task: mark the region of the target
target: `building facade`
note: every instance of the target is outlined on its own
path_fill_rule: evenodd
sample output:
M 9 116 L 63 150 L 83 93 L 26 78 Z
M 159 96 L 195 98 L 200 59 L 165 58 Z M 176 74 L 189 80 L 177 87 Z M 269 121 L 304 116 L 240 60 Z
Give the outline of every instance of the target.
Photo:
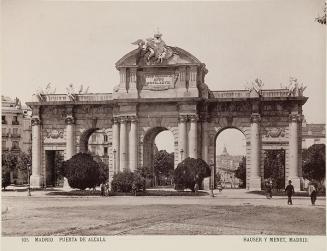
M 302 149 L 307 149 L 311 146 L 315 144 L 325 144 L 326 142 L 325 128 L 325 124 L 307 124 L 305 120 L 302 124 Z
M 51 166 L 47 160 L 53 151 L 64 151 L 65 160 L 71 158 L 75 153 L 88 151 L 89 138 L 96 130 L 102 130 L 109 139 L 108 150 L 109 178 L 115 173 L 127 169 L 133 171 L 140 166 L 152 166 L 154 141 L 157 134 L 165 130 L 170 130 L 174 137 L 174 151 L 175 165 L 187 157 L 196 158 L 200 157 L 212 166 L 216 165 L 215 141 L 220 132 L 228 128 L 237 128 L 245 135 L 246 143 L 247 173 L 247 190 L 260 190 L 263 177 L 263 150 L 283 149 L 286 155 L 285 162 L 285 179 L 292 179 L 295 188 L 299 190 L 302 176 L 301 159 L 301 130 L 302 108 L 307 99 L 302 93 L 303 88 L 296 86 L 292 89 L 262 90 L 257 79 L 251 89 L 234 91 L 211 91 L 205 83 L 205 76 L 208 72 L 205 64 L 188 52 L 178 47 L 167 46 L 161 38 L 161 34 L 157 34 L 146 43 L 142 40 L 137 41 L 138 48 L 126 54 L 115 64 L 120 76 L 120 83 L 114 88 L 113 93 L 83 94 L 74 93 L 45 95 L 40 93 L 34 95 L 33 102 L 28 103 L 33 112 L 32 119 L 32 171 L 31 182 L 34 187 L 41 186 L 47 171 Z

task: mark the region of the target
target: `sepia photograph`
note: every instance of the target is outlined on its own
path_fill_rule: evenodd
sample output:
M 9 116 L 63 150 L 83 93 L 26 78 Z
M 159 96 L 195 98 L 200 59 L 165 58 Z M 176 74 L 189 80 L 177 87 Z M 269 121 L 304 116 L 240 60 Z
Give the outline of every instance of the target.
M 1 194 L 1 250 L 34 250 L 39 249 L 98 250 L 175 250 L 226 247 L 244 250 L 279 250 L 284 247 L 296 250 L 326 250 L 326 148 L 326 2 L 322 0 L 282 0 L 176 1 L 57 1 L 1 0 L 1 113 L 2 117 Z

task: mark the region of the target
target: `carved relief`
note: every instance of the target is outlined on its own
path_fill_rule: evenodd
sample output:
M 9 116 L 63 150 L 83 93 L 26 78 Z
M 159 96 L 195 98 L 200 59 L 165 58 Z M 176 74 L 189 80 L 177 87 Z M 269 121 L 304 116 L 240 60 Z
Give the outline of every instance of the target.
M 259 123 L 261 121 L 261 117 L 260 114 L 256 113 L 253 113 L 251 116 L 251 122 L 254 123 Z
M 272 128 L 270 129 L 266 129 L 265 132 L 265 137 L 267 138 L 271 137 L 272 138 L 285 137 L 285 128 Z
M 67 116 L 65 120 L 65 123 L 68 125 L 74 124 L 74 118 L 71 116 Z
M 41 120 L 37 117 L 33 117 L 35 118 L 32 118 L 31 122 L 32 126 L 39 125 L 41 124 Z

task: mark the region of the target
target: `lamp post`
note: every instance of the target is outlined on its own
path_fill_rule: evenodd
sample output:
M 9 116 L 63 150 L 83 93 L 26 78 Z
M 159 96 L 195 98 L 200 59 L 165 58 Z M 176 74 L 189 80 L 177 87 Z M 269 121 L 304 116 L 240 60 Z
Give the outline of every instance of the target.
M 182 148 L 180 151 L 181 157 L 181 161 L 183 161 L 183 156 L 184 150 Z
M 117 152 L 115 148 L 113 151 L 113 156 L 114 154 L 113 158 L 114 156 L 114 173 L 116 173 L 117 172 L 116 167 L 116 152 Z
M 31 165 L 29 164 L 27 165 L 28 177 L 28 192 L 27 196 L 31 196 L 30 187 L 30 171 Z
M 211 164 L 210 166 L 211 170 L 210 183 L 210 195 L 211 197 L 215 197 L 213 192 L 214 188 L 214 164 Z

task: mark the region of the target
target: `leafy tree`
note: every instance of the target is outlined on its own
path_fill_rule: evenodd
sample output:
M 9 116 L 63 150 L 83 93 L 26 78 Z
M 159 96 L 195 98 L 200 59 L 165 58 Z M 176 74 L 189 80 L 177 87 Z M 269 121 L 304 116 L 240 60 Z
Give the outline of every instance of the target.
M 173 170 L 174 170 L 174 153 L 169 153 L 165 150 L 160 150 L 155 154 L 153 167 L 154 169 L 154 173 L 158 182 L 158 185 L 160 185 L 162 180 L 171 179 L 171 175 Z
M 2 178 L 2 187 L 4 188 L 10 184 L 11 182 L 10 177 L 10 173 L 12 173 L 16 171 L 17 169 L 17 155 L 10 151 L 6 152 L 3 152 L 2 155 L 2 174 L 4 178 L 3 180 Z M 8 177 L 6 176 L 9 176 L 9 180 L 8 182 Z
M 278 189 L 283 189 L 285 186 L 285 167 L 284 169 L 285 158 L 284 151 L 278 150 L 269 150 L 265 152 L 264 167 L 264 178 L 266 179 L 271 178 L 273 183 L 273 188 Z
M 196 183 L 201 187 L 202 182 L 205 177 L 209 177 L 211 175 L 211 171 L 209 166 L 206 162 L 199 158 L 197 159 L 192 158 L 188 157 L 180 163 L 179 163 L 177 167 L 174 171 L 174 176 L 173 181 L 177 187 L 189 188 L 190 189 L 194 192 L 194 187 Z
M 238 167 L 235 171 L 235 177 L 241 180 L 242 182 L 242 183 L 241 187 L 244 188 L 246 187 L 246 158 L 247 157 L 243 156 L 241 162 L 240 162 Z
M 321 185 L 325 179 L 325 144 L 314 144 L 307 149 L 303 150 L 302 159 L 303 157 L 303 177 L 309 180 L 314 181 L 318 181 Z
M 2 188 L 5 190 L 8 185 L 10 185 L 10 172 L 8 168 L 4 166 L 2 168 Z
M 125 170 L 122 172 L 120 172 L 114 175 L 111 184 L 112 190 L 115 192 L 123 192 L 127 193 L 132 192 L 132 189 L 136 189 L 134 190 L 136 191 L 144 190 L 144 177 L 141 176 L 139 172 L 135 172 L 135 173 L 128 171 L 130 170 Z
M 321 24 L 325 24 L 326 26 L 326 17 L 327 3 L 325 2 L 324 10 L 323 11 L 323 15 L 320 15 L 322 16 L 316 18 L 315 20 L 319 23 Z
M 92 188 L 100 183 L 100 175 L 101 173 L 99 164 L 94 160 L 92 156 L 86 153 L 78 153 L 68 160 L 62 163 L 65 171 L 65 175 L 68 180 L 69 185 L 73 188 L 77 188 L 83 190 L 87 188 Z
M 30 150 L 26 153 L 21 151 L 17 156 L 17 164 L 16 166 L 19 171 L 20 171 L 23 176 L 23 181 L 26 182 L 28 181 L 28 168 L 31 168 L 32 162 L 32 158 L 31 149 L 28 149 Z M 31 173 L 30 174 L 31 176 Z
M 98 164 L 99 166 L 100 175 L 98 184 L 96 185 L 99 185 L 108 181 L 109 179 L 109 169 L 108 165 L 105 164 L 99 156 L 95 156 L 94 159 Z
M 152 181 L 153 175 L 153 174 L 150 168 L 146 166 L 141 166 L 143 167 L 138 167 L 135 171 L 134 173 L 137 175 L 138 175 L 144 179 L 142 179 L 143 181 L 143 189 L 145 192 L 146 186 L 147 181 Z

